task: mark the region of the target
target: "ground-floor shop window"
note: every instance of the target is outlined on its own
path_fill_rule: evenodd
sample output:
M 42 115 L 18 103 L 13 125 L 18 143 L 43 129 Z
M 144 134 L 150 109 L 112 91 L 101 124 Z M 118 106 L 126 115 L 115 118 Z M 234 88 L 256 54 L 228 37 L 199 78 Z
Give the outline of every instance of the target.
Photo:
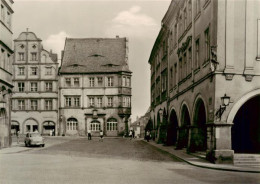
M 78 123 L 77 119 L 73 118 L 71 118 L 67 120 L 67 130 L 77 130 L 78 128 Z
M 116 119 L 112 118 L 108 120 L 107 123 L 107 131 L 116 131 L 117 129 L 117 124 L 118 124 Z
M 100 126 L 101 128 L 100 123 L 99 121 L 93 121 L 92 120 L 90 129 L 93 131 L 100 131 Z

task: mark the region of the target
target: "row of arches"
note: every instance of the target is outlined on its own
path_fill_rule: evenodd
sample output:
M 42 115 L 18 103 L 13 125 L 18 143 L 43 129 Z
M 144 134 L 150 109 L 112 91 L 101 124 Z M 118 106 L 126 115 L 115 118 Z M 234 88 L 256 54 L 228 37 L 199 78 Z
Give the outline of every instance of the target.
M 11 126 L 11 132 L 13 135 L 17 133 L 19 130 L 20 134 L 25 134 L 29 132 L 39 131 L 41 134 L 45 135 L 49 135 L 51 130 L 51 132 L 55 132 L 56 128 L 56 123 L 52 121 L 48 120 L 40 124 L 38 121 L 32 118 L 30 118 L 26 120 L 21 124 L 17 121 L 13 121 L 12 119 Z
M 173 108 L 170 112 L 168 117 L 166 110 L 163 111 L 162 120 L 158 111 L 157 117 L 157 121 L 156 123 L 150 120 L 146 128 L 150 130 L 154 129 L 157 135 L 158 142 L 162 142 L 168 145 L 174 145 L 178 148 L 186 148 L 190 151 L 206 151 L 212 143 L 208 140 L 212 138 L 208 135 L 207 128 L 207 109 L 205 104 L 203 100 L 199 98 L 195 103 L 194 110 L 192 116 L 186 104 L 183 104 L 180 112 L 179 119 L 178 115 Z M 226 137 L 231 139 L 231 143 L 232 149 L 237 153 L 260 153 L 260 94 L 253 96 L 243 103 L 237 110 L 232 121 L 231 132 L 231 137 Z M 168 122 L 163 122 L 168 119 Z M 230 136 L 228 135 L 220 135 L 223 136 Z M 165 130 L 164 126 L 167 125 Z

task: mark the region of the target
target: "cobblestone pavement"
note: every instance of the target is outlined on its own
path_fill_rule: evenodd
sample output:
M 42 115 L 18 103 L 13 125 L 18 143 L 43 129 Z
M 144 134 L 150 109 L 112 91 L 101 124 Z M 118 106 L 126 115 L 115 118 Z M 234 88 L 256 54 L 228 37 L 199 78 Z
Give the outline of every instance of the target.
M 45 149 L 41 150 L 35 150 L 34 153 L 37 154 L 63 154 L 73 156 L 78 156 L 98 158 L 113 158 L 126 159 L 141 160 L 164 161 L 169 162 L 167 161 L 181 162 L 168 153 L 159 151 L 158 149 L 149 145 L 142 141 L 134 139 L 134 140 L 119 138 L 106 138 L 101 142 L 99 138 L 94 138 L 91 140 L 87 140 L 87 138 L 79 138 L 81 139 L 68 140 L 70 141 L 55 146 L 51 146 Z
M 221 171 L 210 170 L 191 166 L 183 162 L 177 160 L 169 154 L 158 149 L 140 140 L 132 140 L 120 138 L 105 138 L 101 143 L 97 137 L 90 141 L 86 138 L 60 137 L 46 137 L 46 147 L 42 148 L 38 147 L 26 148 L 21 144 L 7 149 L 14 150 L 10 152 L 6 151 L 0 151 L 0 184 L 79 184 L 83 183 L 120 184 L 159 184 L 169 183 L 184 184 L 197 184 L 214 183 L 218 184 L 231 183 L 239 183 L 243 184 L 250 183 L 255 184 L 260 182 L 260 178 L 258 174 Z M 23 152 L 14 152 L 18 148 L 27 150 Z

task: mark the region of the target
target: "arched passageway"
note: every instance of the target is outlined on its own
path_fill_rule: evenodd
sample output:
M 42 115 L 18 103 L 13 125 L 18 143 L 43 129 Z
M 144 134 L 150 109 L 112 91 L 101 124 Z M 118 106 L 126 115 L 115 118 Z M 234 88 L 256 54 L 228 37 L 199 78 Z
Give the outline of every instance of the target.
M 45 135 L 55 135 L 55 123 L 51 121 L 46 121 L 43 123 L 42 134 Z
M 200 98 L 195 105 L 195 110 L 193 122 L 194 122 L 194 126 L 192 129 L 192 131 L 190 141 L 190 151 L 194 152 L 195 151 L 206 151 L 207 147 L 207 136 L 206 117 L 206 111 L 204 103 Z
M 32 132 L 39 131 L 39 126 L 37 121 L 33 119 L 29 119 L 25 121 L 24 126 L 24 133 Z
M 237 153 L 260 153 L 260 95 L 250 99 L 243 105 L 240 108 L 237 112 L 233 122 L 234 123 L 231 130 L 232 134 L 232 149 Z
M 166 144 L 170 146 L 171 145 L 175 145 L 177 141 L 177 137 L 178 121 L 177 116 L 175 111 L 173 109 L 170 114 L 170 119 L 167 129 L 167 139 Z
M 179 136 L 178 147 L 180 148 L 184 148 L 188 146 L 189 134 L 189 127 L 191 123 L 190 122 L 190 117 L 188 109 L 186 105 L 184 105 L 181 112 L 182 112 L 181 115 L 181 126 L 179 132 Z
M 17 132 L 20 131 L 20 126 L 18 122 L 16 121 L 11 121 L 11 131 L 12 135 L 16 135 Z

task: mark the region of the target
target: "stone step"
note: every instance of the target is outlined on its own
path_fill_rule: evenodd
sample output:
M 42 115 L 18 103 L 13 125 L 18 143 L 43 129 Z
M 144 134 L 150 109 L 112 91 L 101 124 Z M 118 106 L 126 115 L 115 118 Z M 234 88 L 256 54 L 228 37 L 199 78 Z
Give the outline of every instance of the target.
M 260 168 L 260 155 L 258 154 L 235 154 L 234 157 L 234 165 L 237 166 L 251 167 L 255 167 Z

